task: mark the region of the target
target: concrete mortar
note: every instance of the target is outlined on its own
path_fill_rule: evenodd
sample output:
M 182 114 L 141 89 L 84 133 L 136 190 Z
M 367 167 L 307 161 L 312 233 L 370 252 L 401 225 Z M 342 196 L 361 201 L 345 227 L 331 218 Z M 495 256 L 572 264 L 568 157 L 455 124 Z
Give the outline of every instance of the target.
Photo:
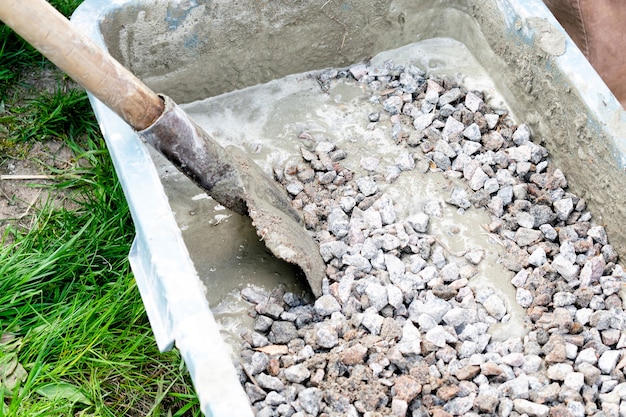
M 125 7 L 108 16 L 101 28 L 112 53 L 157 91 L 167 94 L 179 102 L 188 102 L 280 78 L 286 75 L 320 68 L 344 66 L 386 50 L 431 37 L 445 36 L 461 41 L 490 72 L 501 94 L 505 96 L 512 112 L 531 126 L 534 138 L 549 148 L 553 159 L 566 174 L 574 191 L 587 200 L 598 221 L 606 224 L 615 246 L 622 257 L 626 252 L 626 230 L 620 227 L 626 220 L 626 182 L 620 157 L 626 130 L 622 114 L 615 114 L 609 128 L 618 138 L 607 137 L 606 125 L 586 105 L 568 76 L 560 72 L 555 61 L 563 51 L 564 35 L 544 20 L 533 18 L 512 22 L 503 21 L 499 8 L 511 7 L 507 2 L 409 1 L 370 0 L 295 2 L 282 1 L 242 3 L 219 0 L 175 2 L 166 8 L 141 6 Z M 516 41 L 506 33 L 515 30 L 528 34 L 527 42 Z M 569 40 L 566 48 L 576 48 Z

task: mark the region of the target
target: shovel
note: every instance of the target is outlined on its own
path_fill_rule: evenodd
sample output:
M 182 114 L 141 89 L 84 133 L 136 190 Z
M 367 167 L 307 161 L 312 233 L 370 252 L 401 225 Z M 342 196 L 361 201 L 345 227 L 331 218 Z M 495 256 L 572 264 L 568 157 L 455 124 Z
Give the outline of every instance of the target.
M 44 0 L 0 0 L 0 19 L 56 65 L 117 114 L 175 166 L 222 205 L 251 218 L 259 236 L 275 256 L 300 267 L 304 273 L 315 297 L 321 296 L 325 267 L 317 245 L 305 229 L 300 215 L 292 206 L 284 191 L 253 161 L 236 147 L 224 148 L 189 118 L 170 98 L 153 92 L 142 82 L 86 36 L 75 29 L 66 18 Z

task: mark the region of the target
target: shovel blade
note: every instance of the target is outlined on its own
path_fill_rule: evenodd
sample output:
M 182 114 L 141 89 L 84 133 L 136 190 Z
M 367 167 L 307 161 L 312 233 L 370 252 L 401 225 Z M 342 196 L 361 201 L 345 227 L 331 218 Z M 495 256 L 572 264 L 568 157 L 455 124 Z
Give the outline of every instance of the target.
M 263 240 L 267 248 L 277 257 L 300 267 L 306 277 L 313 294 L 318 298 L 322 292 L 322 283 L 325 276 L 325 265 L 319 252 L 319 247 L 305 229 L 300 215 L 292 206 L 286 194 L 257 164 L 238 148 L 232 147 L 226 149 L 219 144 L 199 126 L 195 123 L 169 97 L 165 97 L 165 110 L 161 116 L 154 124 L 138 133 L 178 169 L 221 204 L 236 212 L 250 217 L 259 237 Z

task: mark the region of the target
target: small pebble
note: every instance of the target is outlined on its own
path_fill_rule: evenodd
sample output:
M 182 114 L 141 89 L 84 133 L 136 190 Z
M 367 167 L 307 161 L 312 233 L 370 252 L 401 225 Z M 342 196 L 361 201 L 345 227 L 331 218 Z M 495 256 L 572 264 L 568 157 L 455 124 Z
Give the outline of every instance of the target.
M 370 196 L 374 194 L 378 191 L 378 187 L 376 183 L 372 178 L 368 177 L 362 177 L 355 180 L 360 192 L 366 196 Z

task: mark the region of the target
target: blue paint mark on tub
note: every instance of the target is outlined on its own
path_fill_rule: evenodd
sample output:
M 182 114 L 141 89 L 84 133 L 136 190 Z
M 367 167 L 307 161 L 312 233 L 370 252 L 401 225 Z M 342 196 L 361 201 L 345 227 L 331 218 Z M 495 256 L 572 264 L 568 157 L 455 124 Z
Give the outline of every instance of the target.
M 178 5 L 168 7 L 166 13 L 165 21 L 167 22 L 169 30 L 176 30 L 181 23 L 183 23 L 189 14 L 194 8 L 198 6 L 197 0 L 189 0 Z
M 196 48 L 202 43 L 201 40 L 197 34 L 189 34 L 191 35 L 185 37 L 184 42 L 183 44 L 186 49 L 191 49 Z

